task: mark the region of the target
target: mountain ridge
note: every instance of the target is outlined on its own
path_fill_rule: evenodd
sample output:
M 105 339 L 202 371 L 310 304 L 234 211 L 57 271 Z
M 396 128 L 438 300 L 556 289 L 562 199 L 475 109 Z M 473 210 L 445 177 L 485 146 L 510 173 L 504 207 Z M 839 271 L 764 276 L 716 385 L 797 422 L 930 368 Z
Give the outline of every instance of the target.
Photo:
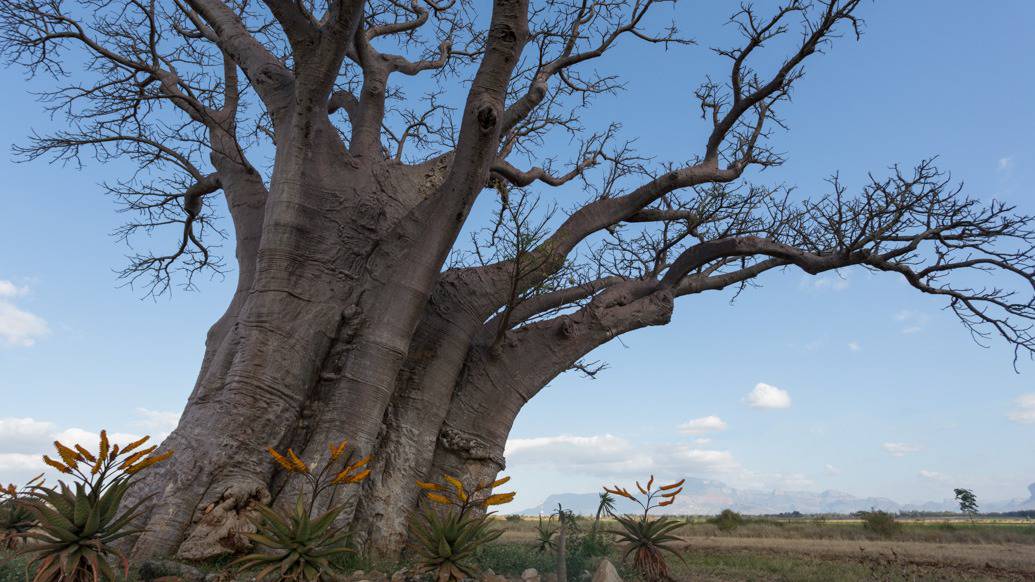
M 954 499 L 913 503 L 899 503 L 886 497 L 857 497 L 848 493 L 834 490 L 814 491 L 736 489 L 718 481 L 687 478 L 683 492 L 672 505 L 655 511 L 661 514 L 695 515 L 714 514 L 728 508 L 746 514 L 772 514 L 798 512 L 805 514 L 845 514 L 864 510 L 877 509 L 891 512 L 906 511 L 957 511 L 959 506 Z M 597 509 L 600 494 L 594 493 L 563 493 L 550 495 L 539 505 L 515 512 L 520 515 L 536 515 L 553 512 L 558 503 L 577 514 L 594 515 Z M 1028 486 L 1030 496 L 1027 500 L 1015 499 L 982 503 L 981 511 L 993 512 L 1035 510 L 1035 482 Z M 619 498 L 615 506 L 619 513 L 634 513 L 642 510 L 630 500 Z

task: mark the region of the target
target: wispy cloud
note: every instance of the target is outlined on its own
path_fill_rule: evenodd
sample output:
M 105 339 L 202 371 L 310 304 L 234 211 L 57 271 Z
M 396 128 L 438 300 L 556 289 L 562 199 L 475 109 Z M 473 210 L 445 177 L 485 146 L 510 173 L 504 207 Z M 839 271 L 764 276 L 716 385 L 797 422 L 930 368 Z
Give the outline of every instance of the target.
M 850 288 L 850 282 L 847 272 L 836 271 L 812 276 L 803 276 L 799 283 L 799 288 L 811 291 L 842 291 Z
M 787 391 L 765 383 L 757 383 L 755 388 L 743 399 L 748 405 L 755 408 L 776 409 L 782 409 L 791 407 L 791 399 Z
M 902 457 L 906 455 L 918 452 L 922 450 L 921 446 L 906 443 L 886 442 L 882 444 L 882 448 L 891 455 L 897 457 Z
M 930 318 L 927 314 L 908 309 L 904 309 L 897 312 L 894 317 L 895 321 L 900 323 L 903 327 L 899 330 L 903 334 L 914 334 L 923 331 Z
M 717 474 L 736 470 L 740 467 L 729 451 L 707 449 L 681 444 L 665 444 L 637 447 L 625 439 L 609 434 L 586 436 L 564 435 L 509 439 L 505 449 L 508 466 L 528 465 L 543 466 L 574 471 L 600 478 L 613 479 L 641 476 L 646 473 L 675 475 L 688 474 Z
M 0 474 L 8 481 L 23 481 L 41 472 L 52 472 L 41 460 L 43 454 L 52 454 L 52 444 L 56 439 L 69 446 L 79 444 L 89 449 L 95 449 L 99 440 L 99 433 L 76 427 L 60 428 L 56 423 L 28 417 L 0 417 Z M 152 443 L 159 443 L 168 433 L 169 422 L 175 415 L 139 407 L 137 411 L 138 418 L 129 422 L 131 426 L 146 428 L 146 432 L 152 435 Z M 139 439 L 141 435 L 135 432 L 108 431 L 111 442 L 124 445 Z
M 727 427 L 727 423 L 717 416 L 711 415 L 709 416 L 693 419 L 679 425 L 678 429 L 682 434 L 693 435 L 697 435 L 704 434 L 709 432 L 725 430 Z
M 997 163 L 997 170 L 1001 172 L 1005 172 L 1011 170 L 1015 165 L 1015 156 L 1007 156 L 999 159 Z
M 29 288 L 25 286 L 19 286 L 9 280 L 0 280 L 0 347 L 31 347 L 39 339 L 49 333 L 49 327 L 44 319 L 17 306 L 16 301 L 29 293 Z
M 857 352 L 862 351 L 862 345 L 857 341 L 848 341 L 847 346 L 850 351 Z
M 1008 413 L 1008 418 L 1015 422 L 1027 424 L 1035 424 L 1035 393 L 1026 393 L 1016 398 L 1014 402 L 1015 408 Z
M 938 483 L 946 483 L 950 481 L 949 477 L 941 473 L 934 471 L 922 469 L 918 472 L 918 476 L 922 479 Z

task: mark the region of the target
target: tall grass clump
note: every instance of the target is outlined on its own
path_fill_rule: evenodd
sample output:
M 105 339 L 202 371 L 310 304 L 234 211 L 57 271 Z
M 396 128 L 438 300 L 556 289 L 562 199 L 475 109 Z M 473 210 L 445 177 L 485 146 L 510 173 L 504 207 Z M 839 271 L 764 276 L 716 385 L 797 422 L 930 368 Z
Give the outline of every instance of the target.
M 857 512 L 855 515 L 862 519 L 864 529 L 875 534 L 880 537 L 885 538 L 891 537 L 899 533 L 903 526 L 898 522 L 893 514 L 879 510 Z

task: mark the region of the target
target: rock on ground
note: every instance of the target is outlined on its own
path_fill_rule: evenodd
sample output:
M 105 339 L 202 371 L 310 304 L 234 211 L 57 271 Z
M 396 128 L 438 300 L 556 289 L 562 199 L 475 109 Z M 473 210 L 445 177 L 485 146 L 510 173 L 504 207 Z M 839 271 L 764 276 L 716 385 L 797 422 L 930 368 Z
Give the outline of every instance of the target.
M 592 582 L 623 582 L 614 566 L 609 560 L 603 559 L 598 566 L 592 578 Z

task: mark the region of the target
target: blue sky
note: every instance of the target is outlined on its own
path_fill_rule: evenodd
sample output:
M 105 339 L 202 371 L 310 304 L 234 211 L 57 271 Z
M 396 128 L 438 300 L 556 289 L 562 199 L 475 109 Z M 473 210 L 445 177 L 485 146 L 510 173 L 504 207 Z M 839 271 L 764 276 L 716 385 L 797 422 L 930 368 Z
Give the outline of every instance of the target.
M 597 380 L 562 375 L 525 408 L 515 425 L 509 450 L 518 508 L 536 505 L 547 493 L 596 490 L 602 481 L 629 480 L 638 471 L 661 470 L 660 478 L 691 476 L 718 479 L 735 486 L 774 489 L 838 490 L 905 501 L 950 498 L 952 486 L 969 486 L 984 499 L 1022 497 L 1035 477 L 1035 364 L 1021 360 L 1019 375 L 1011 367 L 1012 350 L 999 343 L 980 349 L 938 300 L 920 295 L 892 277 L 855 271 L 812 279 L 788 270 L 770 275 L 731 304 L 728 293 L 711 293 L 680 300 L 671 325 L 632 333 L 593 354 L 611 365 Z M 140 299 L 142 291 L 119 287 L 115 274 L 128 250 L 109 235 L 123 220 L 97 183 L 127 174 L 126 164 L 71 166 L 14 163 L 8 149 L 35 129 L 54 127 L 28 92 L 43 87 L 16 70 L 0 70 L 5 91 L 0 116 L 0 398 L 0 481 L 26 478 L 52 434 L 76 435 L 103 427 L 129 434 L 169 431 L 194 382 L 207 329 L 228 302 L 233 279 L 201 281 L 197 292 L 176 291 L 155 301 Z M 846 38 L 812 61 L 784 114 L 791 131 L 774 139 L 788 164 L 754 179 L 796 184 L 802 194 L 823 192 L 825 178 L 837 170 L 851 188 L 896 162 L 907 166 L 931 155 L 976 197 L 1003 199 L 1035 214 L 1035 149 L 1029 136 L 1035 126 L 1035 76 L 1030 61 L 1035 42 L 1028 29 L 1035 16 L 1035 2 L 1005 0 L 976 9 L 971 1 L 875 2 L 864 7 L 865 31 L 860 43 Z M 719 27 L 730 3 L 680 3 L 676 17 L 701 46 L 664 52 L 655 47 L 635 47 L 608 63 L 621 71 L 629 90 L 601 103 L 583 121 L 599 128 L 618 118 L 643 151 L 670 159 L 684 159 L 700 150 L 703 126 L 690 95 L 705 74 L 722 75 L 721 63 L 705 48 L 730 39 L 731 29 Z M 749 395 L 757 389 L 764 397 L 753 406 Z

